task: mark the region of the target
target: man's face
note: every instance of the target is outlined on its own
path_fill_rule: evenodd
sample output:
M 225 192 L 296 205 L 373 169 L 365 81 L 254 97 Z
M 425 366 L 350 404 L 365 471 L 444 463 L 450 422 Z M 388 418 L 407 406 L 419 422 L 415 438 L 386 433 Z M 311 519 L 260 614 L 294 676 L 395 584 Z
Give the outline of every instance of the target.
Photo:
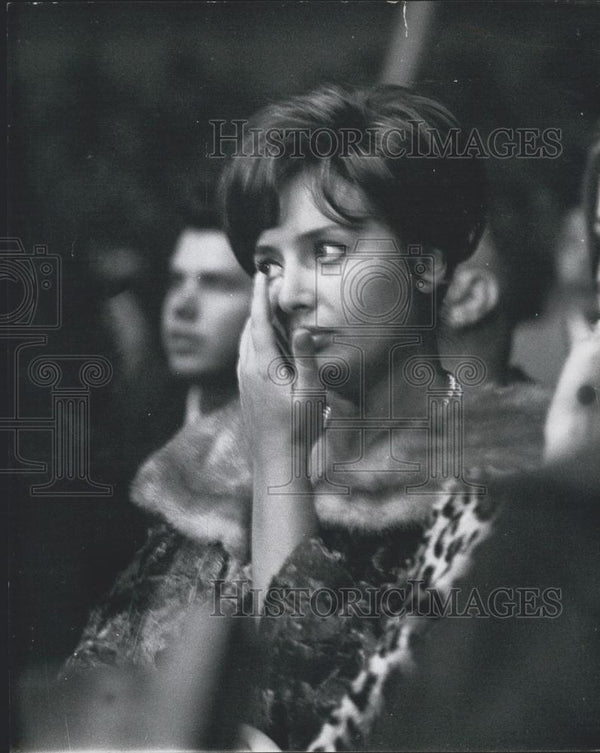
M 308 179 L 302 174 L 289 183 L 280 194 L 280 223 L 262 232 L 256 243 L 255 262 L 258 272 L 266 275 L 269 281 L 269 297 L 273 314 L 281 320 L 290 336 L 297 329 L 309 329 L 318 360 L 336 357 L 342 358 L 350 368 L 351 377 L 356 375 L 362 361 L 387 369 L 394 330 L 412 321 L 414 310 L 407 313 L 412 295 L 410 278 L 398 271 L 399 243 L 392 230 L 381 220 L 368 216 L 365 199 L 354 189 L 348 189 L 345 202 L 367 218 L 359 224 L 351 227 L 337 223 L 323 213 L 314 200 Z
M 241 331 L 248 315 L 251 292 L 251 281 L 236 260 L 224 233 L 217 230 L 186 229 L 179 237 L 170 264 L 170 285 L 162 308 L 162 338 L 169 365 L 173 373 L 191 380 L 207 377 L 234 373 Z

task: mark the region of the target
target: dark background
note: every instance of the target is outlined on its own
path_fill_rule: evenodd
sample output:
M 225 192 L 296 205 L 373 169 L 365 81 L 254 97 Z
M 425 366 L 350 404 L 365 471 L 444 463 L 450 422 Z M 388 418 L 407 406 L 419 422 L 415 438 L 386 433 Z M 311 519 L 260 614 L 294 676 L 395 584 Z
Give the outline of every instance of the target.
M 402 2 L 320 2 L 122 3 L 11 4 L 8 8 L 8 235 L 21 238 L 27 249 L 40 242 L 62 258 L 63 325 L 50 336 L 47 353 L 105 354 L 116 367 L 112 384 L 92 394 L 93 477 L 115 485 L 115 494 L 109 499 L 31 499 L 28 485 L 44 479 L 15 476 L 10 499 L 11 656 L 14 685 L 30 668 L 54 668 L 74 646 L 89 608 L 109 585 L 142 538 L 146 521 L 127 501 L 127 487 L 140 461 L 174 431 L 182 418 L 182 388 L 168 378 L 156 334 L 139 379 L 129 384 L 121 374 L 119 356 L 103 315 L 107 301 L 120 289 L 130 292 L 155 334 L 164 284 L 165 266 L 177 232 L 179 208 L 195 197 L 208 201 L 222 161 L 206 158 L 211 135 L 208 119 L 245 118 L 267 102 L 325 83 L 370 84 L 379 80 L 394 46 L 402 43 Z M 544 297 L 552 282 L 554 244 L 564 213 L 578 203 L 585 152 L 600 116 L 600 8 L 597 3 L 452 3 L 434 3 L 432 23 L 420 54 L 416 82 L 422 92 L 441 98 L 463 122 L 487 132 L 494 127 L 561 127 L 564 153 L 558 160 L 488 160 L 493 202 L 500 220 L 502 248 L 515 265 L 514 304 L 518 317 L 529 318 L 544 314 Z M 109 273 L 97 264 L 117 248 L 132 249 L 138 264 L 133 276 L 117 266 Z M 29 389 L 26 408 L 31 416 L 47 413 L 47 393 Z M 42 436 L 22 438 L 30 457 L 46 460 L 50 451 Z M 16 718 L 15 740 L 22 731 Z

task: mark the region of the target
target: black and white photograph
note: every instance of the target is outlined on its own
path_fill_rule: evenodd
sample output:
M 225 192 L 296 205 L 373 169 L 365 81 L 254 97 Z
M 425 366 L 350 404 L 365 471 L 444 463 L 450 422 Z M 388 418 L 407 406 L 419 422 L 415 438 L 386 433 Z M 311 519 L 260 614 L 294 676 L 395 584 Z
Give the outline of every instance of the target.
M 62 1 L 6 3 L 6 234 L 0 239 L 1 339 L 6 362 L 0 425 L 8 546 L 8 742 L 10 751 L 591 751 L 600 749 L 600 1 L 385 0 Z

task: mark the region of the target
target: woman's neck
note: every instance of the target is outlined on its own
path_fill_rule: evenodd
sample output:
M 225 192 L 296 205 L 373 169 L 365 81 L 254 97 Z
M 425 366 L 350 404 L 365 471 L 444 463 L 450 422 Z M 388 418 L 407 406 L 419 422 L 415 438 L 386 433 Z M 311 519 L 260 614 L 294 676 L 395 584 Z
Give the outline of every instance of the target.
M 366 383 L 362 400 L 364 408 L 363 415 L 367 418 L 404 418 L 421 417 L 427 413 L 427 393 L 432 389 L 450 389 L 448 373 L 444 370 L 435 345 L 428 348 L 419 343 L 420 346 L 398 350 L 398 358 L 380 369 L 372 372 L 374 378 Z M 415 374 L 427 377 L 422 384 L 420 379 L 415 378 L 409 381 L 403 367 L 412 358 L 416 359 L 416 365 L 421 359 L 427 371 L 419 371 L 415 364 Z

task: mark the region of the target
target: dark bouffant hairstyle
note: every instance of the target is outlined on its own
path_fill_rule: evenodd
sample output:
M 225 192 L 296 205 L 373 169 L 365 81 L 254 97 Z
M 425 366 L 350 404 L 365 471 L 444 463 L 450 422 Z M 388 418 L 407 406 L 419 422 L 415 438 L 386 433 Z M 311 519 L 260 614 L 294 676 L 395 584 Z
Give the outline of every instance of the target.
M 403 246 L 419 243 L 425 251 L 437 248 L 443 252 L 450 271 L 474 251 L 483 232 L 487 200 L 486 178 L 482 159 L 464 155 L 465 136 L 454 116 L 439 103 L 399 86 L 383 85 L 369 89 L 350 91 L 330 86 L 265 108 L 250 122 L 221 179 L 220 197 L 225 229 L 238 260 L 249 273 L 254 272 L 253 255 L 256 241 L 264 230 L 277 224 L 279 212 L 279 193 L 285 184 L 301 172 L 309 176 L 316 203 L 328 217 L 350 225 L 361 220 L 343 202 L 342 184 L 358 188 L 367 199 L 369 214 L 388 223 Z M 443 144 L 452 144 L 447 151 Z

